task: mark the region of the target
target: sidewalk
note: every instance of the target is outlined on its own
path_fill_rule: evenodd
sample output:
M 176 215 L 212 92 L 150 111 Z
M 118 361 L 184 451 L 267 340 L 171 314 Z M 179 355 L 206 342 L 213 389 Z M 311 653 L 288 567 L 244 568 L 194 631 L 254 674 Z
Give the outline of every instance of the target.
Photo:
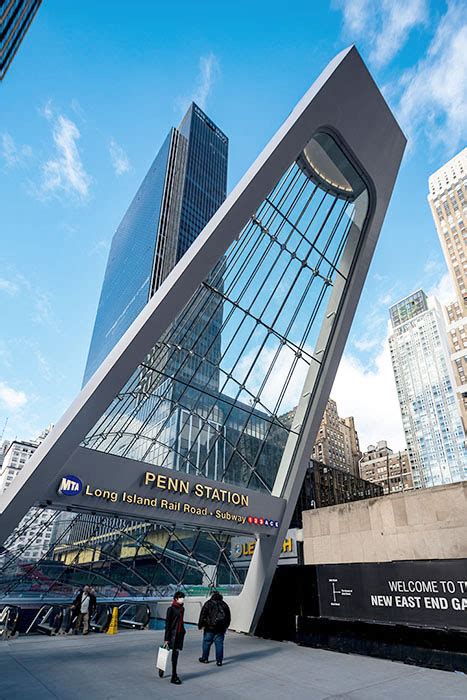
M 467 676 L 406 665 L 390 661 L 299 647 L 290 643 L 280 643 L 232 633 L 226 637 L 226 659 L 223 667 L 199 664 L 201 634 L 189 629 L 179 663 L 179 673 L 184 683 L 180 686 L 171 685 L 169 676 L 159 680 L 155 667 L 156 648 L 163 638 L 160 631 L 122 632 L 115 636 L 93 634 L 86 637 L 26 637 L 0 643 L 0 698 L 8 700 L 19 697 L 25 700 L 158 700 L 173 698 L 213 700 L 316 700 L 328 699 L 375 700 L 465 700 L 467 696 Z

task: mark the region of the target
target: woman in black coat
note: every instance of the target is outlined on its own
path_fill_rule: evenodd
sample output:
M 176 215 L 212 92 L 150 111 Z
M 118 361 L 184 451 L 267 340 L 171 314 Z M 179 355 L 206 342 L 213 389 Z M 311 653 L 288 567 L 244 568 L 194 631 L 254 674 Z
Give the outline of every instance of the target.
M 165 629 L 165 642 L 172 651 L 172 675 L 171 682 L 175 684 L 181 684 L 181 681 L 177 674 L 177 665 L 179 653 L 183 648 L 183 642 L 185 634 L 184 619 L 184 602 L 185 594 L 181 591 L 177 591 L 174 596 L 173 602 L 167 611 Z M 163 675 L 160 671 L 161 677 Z

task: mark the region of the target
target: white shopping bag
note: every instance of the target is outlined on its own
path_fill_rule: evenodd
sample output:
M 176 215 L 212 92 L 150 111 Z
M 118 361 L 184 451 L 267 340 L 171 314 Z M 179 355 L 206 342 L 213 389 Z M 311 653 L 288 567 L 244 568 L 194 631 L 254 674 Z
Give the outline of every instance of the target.
M 160 646 L 158 652 L 156 666 L 160 671 L 165 672 L 168 661 L 168 658 L 170 653 L 170 649 Z

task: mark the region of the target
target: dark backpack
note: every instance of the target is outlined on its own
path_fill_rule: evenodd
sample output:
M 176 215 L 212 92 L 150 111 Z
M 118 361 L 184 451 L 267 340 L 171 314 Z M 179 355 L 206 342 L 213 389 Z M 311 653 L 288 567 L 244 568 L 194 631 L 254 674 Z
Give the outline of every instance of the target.
M 217 629 L 225 629 L 227 621 L 227 617 L 225 607 L 222 601 L 212 601 L 212 605 L 210 607 L 208 618 L 208 623 L 210 628 Z

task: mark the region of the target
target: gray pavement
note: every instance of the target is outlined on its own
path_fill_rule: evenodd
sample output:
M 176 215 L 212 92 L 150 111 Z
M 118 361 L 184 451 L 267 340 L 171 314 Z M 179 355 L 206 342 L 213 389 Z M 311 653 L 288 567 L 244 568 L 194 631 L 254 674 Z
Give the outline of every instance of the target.
M 188 630 L 185 647 L 180 657 L 179 672 L 184 684 L 177 686 L 170 684 L 169 676 L 159 680 L 155 668 L 156 651 L 162 639 L 161 631 L 121 632 L 114 636 L 93 634 L 86 637 L 25 637 L 10 641 L 0 641 L 0 699 L 18 698 L 28 700 L 137 700 L 177 698 L 197 698 L 223 700 L 321 700 L 325 698 L 361 700 L 414 700 L 467 699 L 467 676 L 411 666 L 384 660 L 299 647 L 291 643 L 279 643 L 231 633 L 226 637 L 226 661 L 221 669 L 214 662 L 204 666 L 198 662 L 200 651 L 200 632 Z

